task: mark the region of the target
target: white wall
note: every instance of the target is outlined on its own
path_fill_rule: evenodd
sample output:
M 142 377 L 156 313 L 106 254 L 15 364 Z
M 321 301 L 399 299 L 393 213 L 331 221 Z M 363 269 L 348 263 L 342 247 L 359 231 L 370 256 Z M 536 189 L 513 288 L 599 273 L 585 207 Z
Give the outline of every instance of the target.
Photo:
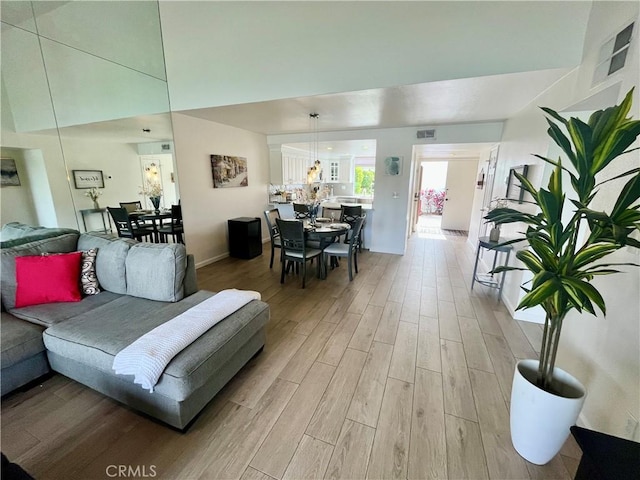
M 187 251 L 195 255 L 196 264 L 200 266 L 210 263 L 228 255 L 227 220 L 242 216 L 263 218 L 263 212 L 267 209 L 269 174 L 269 151 L 265 136 L 263 135 L 180 114 L 175 112 L 172 116 L 178 173 L 180 180 L 180 186 Z M 231 155 L 245 157 L 248 163 L 248 186 L 235 188 L 213 188 L 213 182 L 210 159 L 211 154 Z M 262 229 L 264 237 L 266 229 L 263 221 Z
M 19 186 L 8 186 L 0 188 L 0 222 L 3 224 L 11 222 L 20 222 L 32 225 L 37 224 L 37 215 L 34 206 L 29 177 L 25 165 L 24 154 L 22 150 L 16 149 L 9 149 L 1 148 L 1 156 L 4 158 L 11 158 L 15 160 L 17 170 L 21 185 Z
M 572 312 L 565 321 L 557 364 L 579 378 L 587 386 L 588 393 L 581 418 L 588 427 L 629 439 L 632 435 L 626 427 L 630 414 L 640 419 L 640 269 L 626 269 L 628 273 L 599 278 L 595 283 L 605 298 L 608 309 L 607 318 Z M 549 145 L 544 118 L 537 105 L 547 106 L 559 110 L 571 107 L 619 82 L 620 86 L 619 102 L 632 86 L 636 86 L 632 114 L 635 119 L 640 118 L 638 39 L 627 57 L 627 66 L 603 84 L 590 88 L 599 46 L 634 18 L 638 27 L 639 4 L 635 2 L 595 2 L 593 7 L 588 27 L 583 62 L 579 69 L 563 79 L 534 101 L 517 115 L 506 122 L 499 154 L 496 193 L 504 192 L 506 186 L 501 180 L 511 166 L 526 163 L 536 163 L 530 178 L 539 186 L 545 171 L 529 154 L 534 153 L 547 154 Z M 518 302 L 521 276 L 511 271 L 507 276 L 503 296 L 506 305 L 512 308 Z M 604 186 L 592 206 L 596 209 L 608 208 L 625 181 L 616 181 Z M 640 159 L 638 151 L 625 156 L 610 175 L 638 166 Z M 639 263 L 639 253 L 626 248 L 609 258 L 613 261 Z M 636 429 L 635 439 L 639 440 L 640 432 Z
M 413 145 L 437 142 L 416 139 L 416 130 L 424 127 L 400 128 L 319 133 L 319 141 L 371 139 L 376 139 L 376 168 L 375 191 L 373 206 L 375 213 L 371 227 L 372 233 L 367 238 L 367 243 L 372 251 L 385 253 L 404 254 L 406 246 L 411 202 L 411 180 Z M 497 142 L 502 131 L 502 123 L 483 123 L 479 124 L 438 126 L 437 144 Z M 403 156 L 403 165 L 401 175 L 389 176 L 384 174 L 384 159 L 390 156 Z M 273 135 L 268 137 L 269 146 L 306 141 L 309 134 L 297 135 Z

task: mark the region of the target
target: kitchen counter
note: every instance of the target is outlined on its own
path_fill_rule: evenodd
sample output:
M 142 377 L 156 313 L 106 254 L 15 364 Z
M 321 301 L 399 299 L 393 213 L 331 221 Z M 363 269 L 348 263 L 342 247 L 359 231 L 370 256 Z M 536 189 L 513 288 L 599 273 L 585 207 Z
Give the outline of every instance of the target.
M 341 202 L 325 201 L 321 203 L 321 207 L 336 209 L 340 209 L 341 205 L 356 206 L 361 206 L 363 210 L 367 210 L 368 211 L 373 210 L 373 205 L 370 203 L 361 203 Z

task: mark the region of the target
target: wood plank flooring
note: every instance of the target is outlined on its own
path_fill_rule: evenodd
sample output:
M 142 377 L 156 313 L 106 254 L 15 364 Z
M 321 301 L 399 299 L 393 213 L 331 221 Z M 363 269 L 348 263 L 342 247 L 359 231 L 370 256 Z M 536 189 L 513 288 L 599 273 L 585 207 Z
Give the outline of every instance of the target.
M 139 466 L 138 479 L 153 470 L 156 478 L 177 479 L 428 479 L 572 479 L 581 454 L 571 438 L 555 460 L 543 467 L 529 464 L 517 455 L 510 442 L 508 405 L 515 359 L 535 356 L 541 332 L 538 325 L 516 323 L 491 291 L 479 285 L 469 291 L 474 255 L 463 236 L 412 236 L 405 256 L 363 252 L 358 259 L 360 273 L 349 283 L 345 262 L 321 281 L 310 273 L 303 291 L 300 276 L 288 275 L 284 286 L 279 283 L 279 263 L 269 270 L 267 253 L 252 260 L 226 259 L 198 270 L 199 288 L 217 291 L 226 288 L 257 289 L 271 308 L 266 347 L 208 405 L 186 433 L 180 433 L 139 414 L 57 373 L 38 385 L 2 399 L 2 451 L 38 479 L 106 479 L 109 465 Z

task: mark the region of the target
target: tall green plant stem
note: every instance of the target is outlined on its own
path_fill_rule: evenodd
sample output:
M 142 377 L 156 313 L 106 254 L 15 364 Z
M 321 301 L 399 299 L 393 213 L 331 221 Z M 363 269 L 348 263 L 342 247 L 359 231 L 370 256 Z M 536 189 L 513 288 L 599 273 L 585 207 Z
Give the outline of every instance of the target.
M 551 391 L 551 384 L 555 367 L 556 357 L 565 314 L 561 315 L 553 316 L 547 313 L 545 321 L 545 326 L 539 364 L 537 380 L 536 384 L 546 391 Z

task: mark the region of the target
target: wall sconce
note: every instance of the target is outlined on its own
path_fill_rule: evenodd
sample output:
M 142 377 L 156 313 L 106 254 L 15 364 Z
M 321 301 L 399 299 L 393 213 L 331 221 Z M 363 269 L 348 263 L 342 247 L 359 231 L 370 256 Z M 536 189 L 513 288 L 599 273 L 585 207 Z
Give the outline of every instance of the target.
M 157 178 L 159 173 L 158 168 L 158 166 L 154 163 L 150 163 L 145 169 L 146 175 L 149 180 Z
M 483 168 L 478 176 L 477 181 L 477 189 L 482 189 L 484 185 L 485 181 L 485 175 L 484 168 Z

